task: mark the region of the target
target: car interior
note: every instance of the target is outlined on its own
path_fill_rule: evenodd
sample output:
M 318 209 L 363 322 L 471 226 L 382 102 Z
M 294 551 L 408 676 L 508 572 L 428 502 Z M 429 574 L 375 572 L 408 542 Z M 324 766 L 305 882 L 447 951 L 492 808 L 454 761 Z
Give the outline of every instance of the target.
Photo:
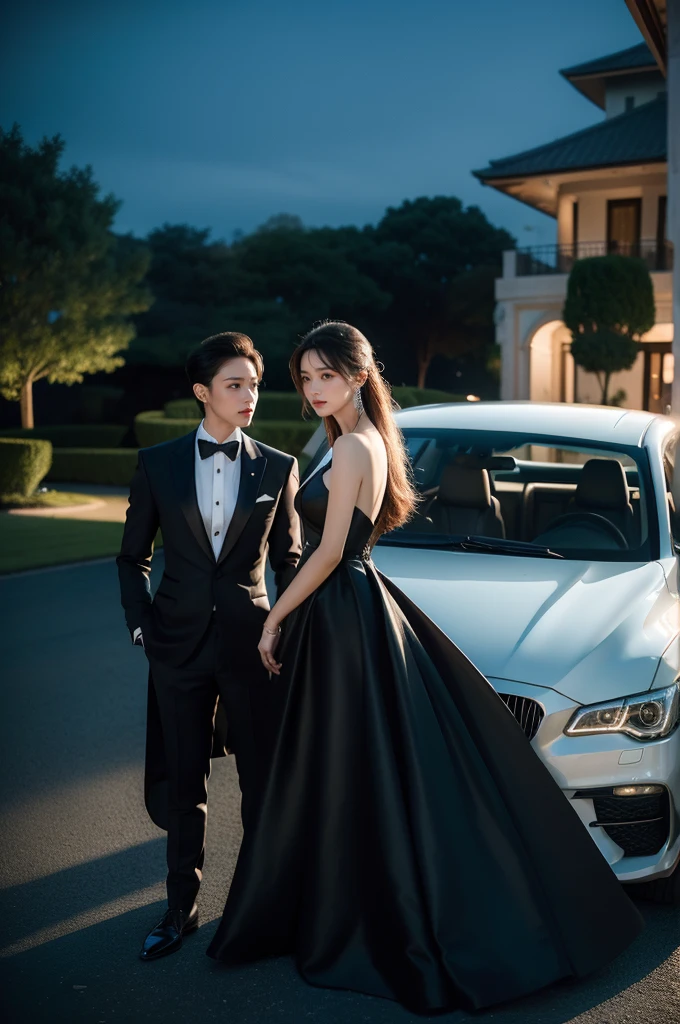
M 511 448 L 479 443 L 466 443 L 443 432 L 440 437 L 405 436 L 413 463 L 414 475 L 422 500 L 414 517 L 402 531 L 422 535 L 471 536 L 527 542 L 579 558 L 578 552 L 610 552 L 609 558 L 640 550 L 648 536 L 648 519 L 636 462 L 627 454 L 571 445 L 556 447 L 527 443 Z

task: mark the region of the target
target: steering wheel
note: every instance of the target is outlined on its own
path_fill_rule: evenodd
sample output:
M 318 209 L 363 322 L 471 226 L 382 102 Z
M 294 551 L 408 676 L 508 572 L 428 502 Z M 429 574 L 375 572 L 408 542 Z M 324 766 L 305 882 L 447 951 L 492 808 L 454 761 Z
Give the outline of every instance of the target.
M 576 512 L 574 513 L 564 513 L 549 523 L 544 532 L 533 539 L 534 544 L 542 537 L 565 525 L 575 525 L 579 523 L 583 523 L 609 535 L 610 539 L 614 540 L 619 548 L 628 551 L 629 545 L 622 531 L 612 522 L 600 514 L 587 512 Z

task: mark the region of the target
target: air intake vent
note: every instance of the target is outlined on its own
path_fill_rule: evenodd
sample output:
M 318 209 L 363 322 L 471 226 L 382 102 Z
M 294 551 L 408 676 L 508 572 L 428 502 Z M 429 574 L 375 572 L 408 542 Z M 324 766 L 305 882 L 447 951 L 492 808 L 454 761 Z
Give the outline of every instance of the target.
M 538 702 L 532 699 L 511 694 L 498 693 L 498 695 L 504 702 L 522 729 L 529 740 L 533 739 L 539 728 L 544 715 L 544 711 Z

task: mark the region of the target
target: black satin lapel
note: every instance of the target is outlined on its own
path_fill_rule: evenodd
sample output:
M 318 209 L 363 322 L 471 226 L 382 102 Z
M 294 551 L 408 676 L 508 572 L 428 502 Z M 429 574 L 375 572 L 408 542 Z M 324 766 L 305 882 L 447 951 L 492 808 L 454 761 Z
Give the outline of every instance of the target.
M 309 464 L 302 475 L 300 485 L 304 484 L 314 473 L 320 462 L 327 452 L 329 447 L 327 440 L 324 439 L 313 456 Z
M 185 438 L 181 438 L 182 444 L 177 446 L 173 462 L 173 467 L 180 506 L 190 528 L 201 548 L 210 559 L 214 562 L 214 553 L 206 532 L 198 504 L 195 480 L 195 430 Z
M 251 439 L 243 434 L 243 445 L 240 462 L 241 467 L 239 489 L 236 506 L 218 559 L 218 564 L 222 562 L 230 553 L 243 530 L 253 510 L 256 501 L 267 460 Z

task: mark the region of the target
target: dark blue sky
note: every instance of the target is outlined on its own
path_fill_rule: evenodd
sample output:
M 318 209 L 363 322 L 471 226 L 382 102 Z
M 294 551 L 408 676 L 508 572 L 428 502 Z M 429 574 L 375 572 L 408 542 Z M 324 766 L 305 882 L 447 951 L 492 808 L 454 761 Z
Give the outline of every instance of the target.
M 471 169 L 594 123 L 604 115 L 560 77 L 558 69 L 636 44 L 641 39 L 623 0 L 477 0 L 473 4 L 452 0 L 184 0 L 116 0 L 106 4 L 83 0 L 23 0 L 2 16 L 3 50 L 0 75 L 0 123 L 20 122 L 28 142 L 59 131 L 67 141 L 66 163 L 92 163 L 99 183 L 124 201 L 117 228 L 142 234 L 166 221 L 212 227 L 214 236 L 229 238 L 235 229 L 250 230 L 274 213 L 297 213 L 308 225 L 376 222 L 386 207 L 420 195 L 451 194 L 481 206 L 492 221 L 511 230 L 524 245 L 554 240 L 554 221 L 477 183 Z

